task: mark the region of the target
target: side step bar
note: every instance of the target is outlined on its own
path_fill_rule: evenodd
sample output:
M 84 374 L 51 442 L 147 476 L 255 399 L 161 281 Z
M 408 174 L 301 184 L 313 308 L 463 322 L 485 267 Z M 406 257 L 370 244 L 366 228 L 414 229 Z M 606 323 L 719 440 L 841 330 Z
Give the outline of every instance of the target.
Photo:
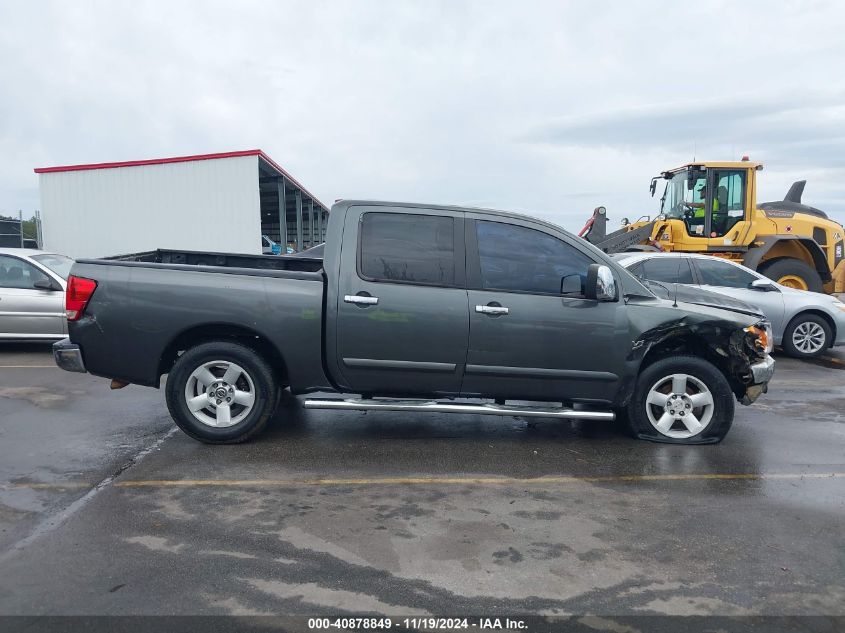
M 367 410 L 448 413 L 466 413 L 475 414 L 550 418 L 611 421 L 615 419 L 615 414 L 610 411 L 579 410 L 559 407 L 525 407 L 485 404 L 467 404 L 432 401 L 376 399 L 308 399 L 303 402 L 306 409 Z

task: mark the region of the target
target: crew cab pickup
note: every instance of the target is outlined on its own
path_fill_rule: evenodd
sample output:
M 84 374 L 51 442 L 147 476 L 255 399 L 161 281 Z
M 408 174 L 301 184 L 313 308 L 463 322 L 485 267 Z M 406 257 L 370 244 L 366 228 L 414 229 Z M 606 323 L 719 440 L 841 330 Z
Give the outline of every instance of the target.
M 174 422 L 191 437 L 210 443 L 243 442 L 266 426 L 285 388 L 294 394 L 331 393 L 303 400 L 306 408 L 485 414 L 592 420 L 623 419 L 636 437 L 679 443 L 712 443 L 723 439 L 734 418 L 734 400 L 750 405 L 766 389 L 773 372 L 770 329 L 760 313 L 706 300 L 703 294 L 684 301 L 664 291 L 660 297 L 598 249 L 550 223 L 516 214 L 471 208 L 346 200 L 332 207 L 323 258 L 281 257 L 157 250 L 113 260 L 80 260 L 73 266 L 67 292 L 68 338 L 53 347 L 58 366 L 112 379 L 112 388 L 131 383 L 158 388 L 166 373 L 165 397 Z

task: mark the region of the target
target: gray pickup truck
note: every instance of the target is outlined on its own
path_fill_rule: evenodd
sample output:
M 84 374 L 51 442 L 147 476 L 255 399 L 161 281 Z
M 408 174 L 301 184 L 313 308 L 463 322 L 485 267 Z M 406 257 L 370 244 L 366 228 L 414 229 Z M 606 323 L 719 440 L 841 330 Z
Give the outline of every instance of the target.
M 464 413 L 593 420 L 624 419 L 635 437 L 677 443 L 712 443 L 723 439 L 733 421 L 735 400 L 748 405 L 764 392 L 773 373 L 770 329 L 760 313 L 695 296 L 661 298 L 601 251 L 551 223 L 511 213 L 466 208 L 347 200 L 332 207 L 323 258 L 258 256 L 156 250 L 115 260 L 80 260 L 73 266 L 67 292 L 68 338 L 53 347 L 58 366 L 112 379 L 112 388 L 130 383 L 158 387 L 166 373 L 166 402 L 177 425 L 189 436 L 208 443 L 235 443 L 253 436 L 266 425 L 286 387 L 294 394 L 333 392 L 338 396 L 305 398 L 305 408 Z

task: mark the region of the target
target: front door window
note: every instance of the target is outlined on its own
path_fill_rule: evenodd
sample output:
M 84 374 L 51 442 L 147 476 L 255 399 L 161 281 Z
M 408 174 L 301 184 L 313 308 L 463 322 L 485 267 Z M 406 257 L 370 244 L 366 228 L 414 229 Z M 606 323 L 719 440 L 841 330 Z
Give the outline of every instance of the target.
M 560 295 L 562 287 L 572 283 L 573 294 L 583 296 L 588 267 L 593 261 L 573 247 L 549 235 L 533 229 L 498 222 L 476 221 L 477 238 L 480 263 L 481 287 L 486 290 L 497 290 L 539 294 Z
M 6 288 L 23 289 L 34 289 L 34 283 L 38 281 L 48 280 L 47 275 L 28 263 L 14 257 L 0 255 L 0 287 Z
M 696 265 L 703 285 L 732 288 L 748 288 L 757 278 L 754 274 L 740 267 L 714 257 L 711 259 L 696 259 Z

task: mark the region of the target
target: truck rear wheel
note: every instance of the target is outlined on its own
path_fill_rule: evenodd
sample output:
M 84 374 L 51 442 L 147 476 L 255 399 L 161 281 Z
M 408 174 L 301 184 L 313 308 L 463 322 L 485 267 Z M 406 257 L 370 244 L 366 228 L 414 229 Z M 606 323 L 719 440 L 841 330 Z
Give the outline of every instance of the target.
M 271 368 L 261 356 L 248 347 L 227 341 L 216 341 L 202 344 L 188 350 L 179 356 L 168 376 L 166 386 L 166 398 L 169 411 L 177 426 L 189 436 L 202 442 L 214 444 L 242 443 L 262 430 L 274 412 L 278 399 L 278 385 Z
M 792 288 L 823 293 L 823 283 L 819 274 L 815 269 L 800 259 L 786 257 L 772 260 L 761 264 L 758 269 L 760 273 L 782 285 Z
M 628 406 L 627 422 L 632 433 L 638 438 L 667 443 L 692 444 L 717 443 L 724 438 L 731 426 L 734 414 L 734 396 L 729 384 L 721 372 L 709 362 L 695 356 L 676 356 L 657 361 L 643 370 L 637 380 L 635 392 Z

